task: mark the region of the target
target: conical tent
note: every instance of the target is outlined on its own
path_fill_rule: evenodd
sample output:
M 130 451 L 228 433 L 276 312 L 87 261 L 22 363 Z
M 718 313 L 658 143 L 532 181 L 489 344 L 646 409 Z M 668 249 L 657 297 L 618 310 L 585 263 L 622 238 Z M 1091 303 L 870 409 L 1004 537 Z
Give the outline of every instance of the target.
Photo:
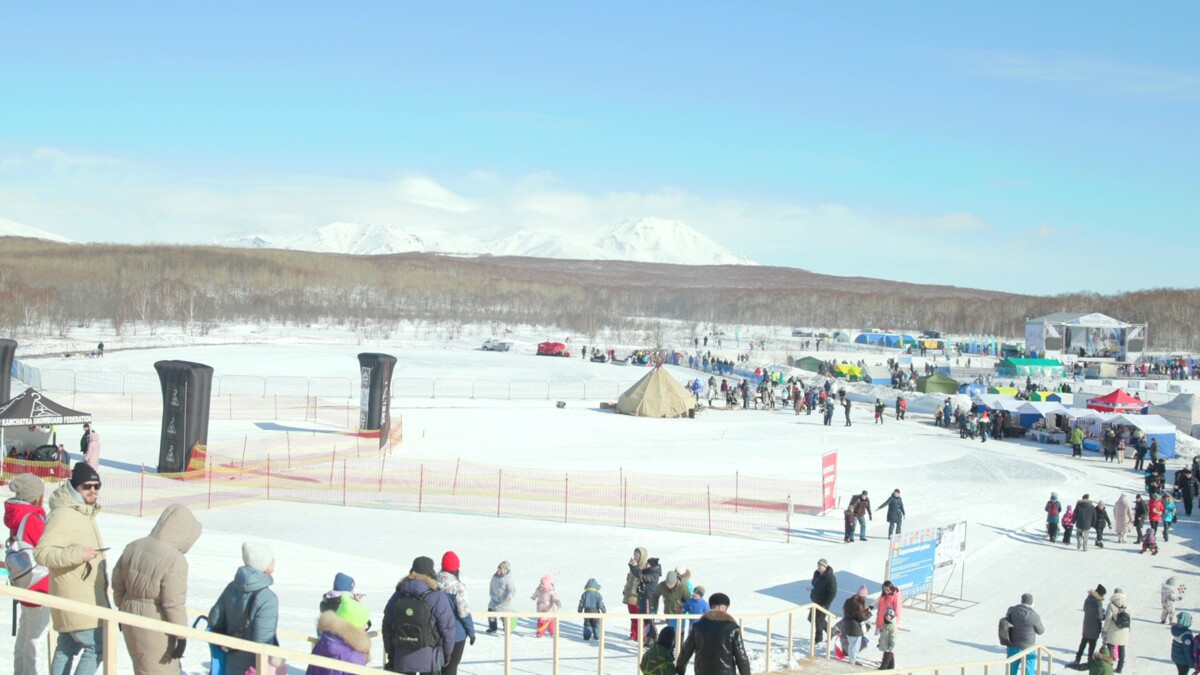
M 1174 424 L 1177 428 L 1185 433 L 1195 436 L 1200 432 L 1200 398 L 1193 394 L 1180 394 L 1166 404 L 1150 406 L 1149 413 L 1155 415 L 1159 415 Z
M 618 398 L 617 409 L 618 413 L 650 417 L 677 417 L 685 415 L 696 406 L 696 398 L 660 366 L 654 368 Z
M 917 391 L 924 393 L 931 393 L 954 394 L 958 393 L 958 382 L 952 378 L 936 374 L 931 376 L 918 378 L 917 383 Z
M 1117 412 L 1121 413 L 1145 411 L 1149 404 L 1147 402 L 1129 395 L 1119 388 L 1107 395 L 1087 400 L 1086 407 L 1103 412 Z

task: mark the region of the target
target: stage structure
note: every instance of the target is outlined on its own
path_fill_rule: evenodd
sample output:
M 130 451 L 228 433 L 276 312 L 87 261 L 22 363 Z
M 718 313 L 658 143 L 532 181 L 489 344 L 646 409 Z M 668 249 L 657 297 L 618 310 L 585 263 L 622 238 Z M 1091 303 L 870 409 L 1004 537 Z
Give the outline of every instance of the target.
M 1112 358 L 1129 362 L 1137 360 L 1145 350 L 1148 325 L 1127 323 L 1099 313 L 1078 313 L 1060 312 L 1026 320 L 1026 353 L 1036 352 L 1039 358 Z

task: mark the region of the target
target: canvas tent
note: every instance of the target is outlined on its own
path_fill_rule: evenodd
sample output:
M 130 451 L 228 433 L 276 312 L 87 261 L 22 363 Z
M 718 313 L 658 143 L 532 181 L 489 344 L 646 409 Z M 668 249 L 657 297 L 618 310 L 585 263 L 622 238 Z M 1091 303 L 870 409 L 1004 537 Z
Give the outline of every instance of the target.
M 893 334 L 889 333 L 868 332 L 857 335 L 853 341 L 857 344 L 861 344 L 901 349 L 908 345 L 915 344 L 916 340 L 910 335 Z
M 616 410 L 620 413 L 638 416 L 667 418 L 684 416 L 697 405 L 695 397 L 662 367 L 654 367 L 641 379 L 619 397 Z
M 1104 396 L 1088 399 L 1086 406 L 1097 411 L 1123 413 L 1144 412 L 1149 404 L 1145 401 L 1126 394 L 1123 390 L 1118 389 Z
M 973 397 L 977 395 L 987 393 L 987 388 L 985 385 L 977 383 L 968 383 L 960 385 L 959 389 L 959 393 L 964 394 L 970 397 Z
M 1024 402 L 1017 409 L 1018 423 L 1022 428 L 1030 429 L 1041 419 L 1046 418 L 1048 427 L 1057 428 L 1057 426 L 1050 417 L 1057 414 L 1065 414 L 1067 408 L 1060 403 L 1054 402 Z
M 819 359 L 812 356 L 805 356 L 795 362 L 794 367 L 810 372 L 819 373 L 823 362 Z
M 1173 423 L 1157 415 L 1127 414 L 1122 413 L 1115 416 L 1107 422 L 1111 425 L 1126 425 L 1134 427 L 1144 432 L 1148 443 L 1153 440 L 1158 440 L 1159 456 L 1165 458 L 1174 458 L 1176 454 L 1176 429 Z
M 1149 414 L 1160 416 L 1175 425 L 1179 430 L 1192 436 L 1200 438 L 1200 398 L 1193 394 L 1180 394 L 1166 404 L 1160 405 L 1150 405 Z
M 924 393 L 958 394 L 958 382 L 952 378 L 937 374 L 930 376 L 917 378 L 917 391 Z
M 0 406 L 0 446 L 3 446 L 4 429 L 10 427 L 23 427 L 82 424 L 92 420 L 90 414 L 73 410 L 54 401 L 32 388 L 28 388 L 22 393 Z
M 849 364 L 838 364 L 833 368 L 835 377 L 844 378 L 853 381 L 860 381 L 862 374 L 862 370 L 860 367 Z
M 971 401 L 981 408 L 985 408 L 991 410 L 998 410 L 1007 411 L 1013 414 L 1017 414 L 1020 406 L 1024 403 L 1012 397 L 995 394 L 982 394 L 973 397 Z
M 864 378 L 873 385 L 892 386 L 892 376 L 891 371 L 885 366 L 879 364 L 874 366 L 867 366 L 863 368 Z

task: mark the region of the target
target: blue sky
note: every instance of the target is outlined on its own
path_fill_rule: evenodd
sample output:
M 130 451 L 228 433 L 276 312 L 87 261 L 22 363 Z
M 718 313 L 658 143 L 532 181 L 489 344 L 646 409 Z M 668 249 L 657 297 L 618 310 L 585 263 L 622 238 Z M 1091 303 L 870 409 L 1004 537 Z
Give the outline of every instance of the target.
M 1180 255 L 1199 246 L 1200 54 L 1194 40 L 1200 5 L 909 3 L 692 2 L 630 3 L 147 3 L 7 4 L 0 26 L 0 217 L 80 240 L 206 242 L 233 231 L 285 232 L 346 220 L 465 232 L 529 227 L 586 233 L 619 218 L 673 217 L 759 262 L 826 272 L 1037 293 L 1200 285 L 1200 270 Z

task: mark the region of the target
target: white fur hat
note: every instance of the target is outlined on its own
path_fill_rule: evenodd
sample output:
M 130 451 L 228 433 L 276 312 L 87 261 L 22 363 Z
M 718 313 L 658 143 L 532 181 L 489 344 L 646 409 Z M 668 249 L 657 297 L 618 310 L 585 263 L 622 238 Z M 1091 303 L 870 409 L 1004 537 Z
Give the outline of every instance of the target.
M 242 546 L 242 556 L 244 564 L 260 572 L 265 572 L 271 565 L 275 559 L 273 551 L 268 545 L 255 542 L 245 542 Z

